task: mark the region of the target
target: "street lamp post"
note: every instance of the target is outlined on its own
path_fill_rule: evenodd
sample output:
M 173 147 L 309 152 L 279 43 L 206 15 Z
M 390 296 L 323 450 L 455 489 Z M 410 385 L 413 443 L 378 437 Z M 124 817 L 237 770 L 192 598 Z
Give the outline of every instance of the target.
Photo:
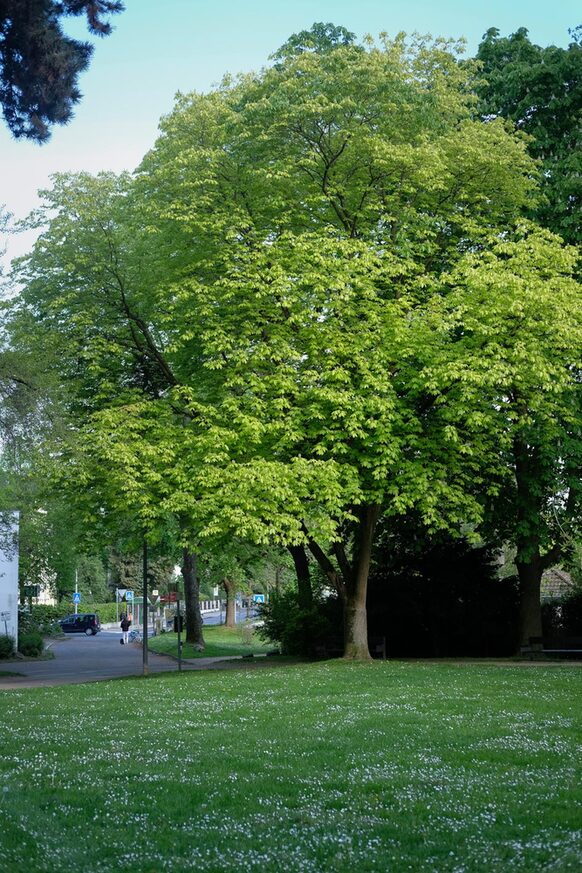
M 147 607 L 148 599 L 148 552 L 147 541 L 144 536 L 143 545 L 143 617 L 142 622 L 143 626 L 142 643 L 143 675 L 145 676 L 149 675 L 148 654 L 148 611 Z
M 177 600 L 177 634 L 178 656 L 178 670 L 181 671 L 182 669 L 182 653 L 181 630 L 180 596 L 180 591 L 179 584 L 176 584 Z

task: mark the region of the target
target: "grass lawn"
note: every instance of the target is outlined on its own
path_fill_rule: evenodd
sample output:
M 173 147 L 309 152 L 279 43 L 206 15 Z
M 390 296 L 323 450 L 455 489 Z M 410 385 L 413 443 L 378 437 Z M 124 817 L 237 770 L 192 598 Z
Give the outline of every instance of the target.
M 206 646 L 203 652 L 197 652 L 191 645 L 184 642 L 184 634 L 182 634 L 183 650 L 181 655 L 185 658 L 195 658 L 233 655 L 246 655 L 258 653 L 265 653 L 274 648 L 273 644 L 267 644 L 256 634 L 252 633 L 251 627 L 246 625 L 240 625 L 234 628 L 217 625 L 204 626 L 203 632 Z M 177 645 L 177 633 L 166 633 L 150 639 L 148 646 L 151 651 L 178 656 Z
M 277 667 L 257 661 L 237 669 L 183 673 L 64 687 L 0 691 L 0 869 L 17 873 L 60 873 L 64 871 L 271 871 L 297 873 L 370 871 L 456 873 L 505 873 L 509 871 L 580 871 L 582 867 L 582 670 L 574 666 L 510 666 L 380 662 L 353 665 L 339 661 Z

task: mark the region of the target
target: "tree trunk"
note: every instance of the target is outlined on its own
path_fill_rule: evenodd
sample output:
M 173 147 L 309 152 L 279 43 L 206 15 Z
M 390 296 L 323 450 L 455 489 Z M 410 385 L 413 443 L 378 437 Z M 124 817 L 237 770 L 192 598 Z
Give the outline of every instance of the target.
M 301 629 L 301 653 L 307 656 L 313 656 L 315 652 L 315 646 L 312 610 L 313 604 L 313 595 L 311 583 L 309 563 L 304 545 L 291 545 L 287 547 L 293 559 L 296 573 L 298 590 L 298 605 L 304 614 Z
M 359 507 L 359 523 L 355 532 L 354 555 L 350 577 L 346 582 L 346 594 L 344 608 L 344 658 L 356 660 L 370 660 L 370 656 L 368 644 L 366 598 L 374 532 L 380 509 L 376 504 Z
M 526 562 L 516 561 L 519 578 L 519 617 L 518 621 L 519 647 L 528 645 L 531 637 L 542 637 L 541 602 L 540 591 L 542 574 L 543 570 L 541 561 L 538 553 Z
M 304 546 L 302 545 L 289 545 L 287 548 L 293 558 L 297 579 L 299 606 L 303 609 L 308 609 L 312 606 L 313 600 L 313 596 L 311 584 L 309 564 Z
M 518 654 L 521 646 L 529 645 L 530 637 L 542 637 L 541 603 L 540 592 L 543 564 L 540 554 L 540 541 L 539 530 L 541 522 L 541 505 L 539 493 L 539 464 L 536 449 L 528 445 L 523 439 L 516 437 L 513 444 L 517 495 L 517 534 L 516 538 L 517 554 L 516 565 L 519 577 Z
M 221 584 L 224 588 L 226 596 L 226 605 L 225 626 L 231 628 L 236 627 L 236 611 L 235 606 L 236 586 L 230 579 L 223 579 Z
M 366 601 L 367 580 L 355 586 L 348 585 L 346 600 L 344 607 L 344 658 L 355 660 L 367 660 L 371 658 L 368 646 Z
M 205 646 L 202 629 L 203 622 L 200 610 L 199 585 L 196 569 L 196 557 L 188 548 L 183 549 L 182 573 L 184 581 L 185 607 L 186 641 L 202 651 Z

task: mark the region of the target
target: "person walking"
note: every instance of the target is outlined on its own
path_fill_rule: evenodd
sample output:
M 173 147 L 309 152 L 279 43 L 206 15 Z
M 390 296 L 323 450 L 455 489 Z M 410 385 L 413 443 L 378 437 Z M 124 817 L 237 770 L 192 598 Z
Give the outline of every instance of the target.
M 125 615 L 121 619 L 120 625 L 122 632 L 122 639 L 120 640 L 121 644 L 128 644 L 128 634 L 131 623 L 130 619 Z

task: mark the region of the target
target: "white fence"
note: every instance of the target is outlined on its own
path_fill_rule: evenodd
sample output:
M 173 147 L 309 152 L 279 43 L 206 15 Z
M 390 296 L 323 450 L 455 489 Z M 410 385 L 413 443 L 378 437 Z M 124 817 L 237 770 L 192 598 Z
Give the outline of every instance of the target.
M 205 613 L 212 612 L 221 610 L 222 606 L 222 602 L 217 599 L 215 600 L 206 600 L 200 601 L 200 612 Z

